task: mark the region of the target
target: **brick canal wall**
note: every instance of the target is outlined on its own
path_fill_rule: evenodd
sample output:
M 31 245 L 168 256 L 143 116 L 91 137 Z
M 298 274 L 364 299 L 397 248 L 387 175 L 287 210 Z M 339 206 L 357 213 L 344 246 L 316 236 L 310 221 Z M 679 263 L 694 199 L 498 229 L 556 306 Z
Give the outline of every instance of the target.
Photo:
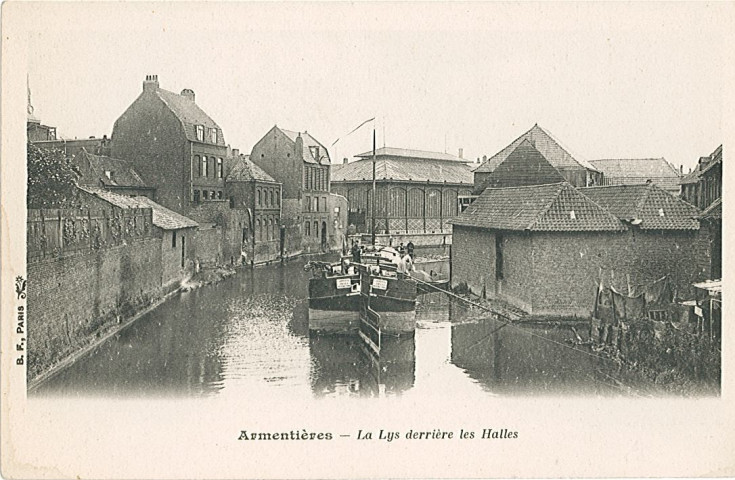
M 161 240 L 154 237 L 89 253 L 41 261 L 28 265 L 28 291 L 29 379 L 37 375 L 86 344 L 100 331 L 126 317 L 130 316 L 138 309 L 148 305 L 162 296 Z
M 29 210 L 27 275 L 28 279 L 28 333 L 29 349 L 28 378 L 33 379 L 53 366 L 88 345 L 125 320 L 179 286 L 180 282 L 192 269 L 180 269 L 180 239 L 168 259 L 163 250 L 173 241 L 152 224 L 152 213 L 150 209 L 128 210 L 109 208 L 102 210 Z M 180 231 L 192 234 L 191 228 Z M 166 238 L 168 245 L 161 243 Z

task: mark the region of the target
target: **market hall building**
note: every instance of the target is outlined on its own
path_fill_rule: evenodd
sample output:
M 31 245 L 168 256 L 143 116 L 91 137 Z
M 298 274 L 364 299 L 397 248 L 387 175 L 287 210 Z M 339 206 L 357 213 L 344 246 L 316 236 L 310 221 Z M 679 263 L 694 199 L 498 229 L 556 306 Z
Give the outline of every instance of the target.
M 470 198 L 472 192 L 473 176 L 467 161 L 451 154 L 398 148 L 384 147 L 376 150 L 375 158 L 376 170 L 375 230 L 377 234 L 388 234 L 451 233 L 451 227 L 448 222 L 459 214 L 461 200 Z M 356 227 L 357 233 L 370 233 L 372 213 L 373 151 L 355 156 L 360 160 L 332 166 L 332 191 L 347 198 L 350 210 L 348 222 Z

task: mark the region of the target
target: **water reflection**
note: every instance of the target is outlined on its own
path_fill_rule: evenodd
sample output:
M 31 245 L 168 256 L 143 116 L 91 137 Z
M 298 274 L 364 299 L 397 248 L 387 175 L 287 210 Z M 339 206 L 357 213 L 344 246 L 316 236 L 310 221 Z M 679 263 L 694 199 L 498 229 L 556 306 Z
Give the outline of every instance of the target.
M 364 350 L 359 339 L 350 337 L 308 336 L 307 275 L 302 260 L 243 272 L 221 283 L 177 296 L 148 314 L 40 387 L 33 395 L 170 396 L 232 395 L 239 397 L 275 394 L 294 398 L 343 396 L 356 397 L 447 394 L 455 395 L 576 394 L 621 394 L 614 365 L 572 348 L 567 342 L 571 335 L 570 329 L 506 326 L 486 314 L 451 301 L 441 292 L 420 296 L 417 308 L 418 325 L 414 339 L 385 338 L 379 362 Z
M 416 358 L 414 338 L 384 338 L 381 347 L 381 353 L 379 359 L 366 349 L 359 338 L 342 336 L 313 336 L 310 340 L 310 350 L 312 358 L 311 384 L 314 395 L 318 397 L 343 396 L 365 397 L 388 396 L 398 395 L 414 386 Z

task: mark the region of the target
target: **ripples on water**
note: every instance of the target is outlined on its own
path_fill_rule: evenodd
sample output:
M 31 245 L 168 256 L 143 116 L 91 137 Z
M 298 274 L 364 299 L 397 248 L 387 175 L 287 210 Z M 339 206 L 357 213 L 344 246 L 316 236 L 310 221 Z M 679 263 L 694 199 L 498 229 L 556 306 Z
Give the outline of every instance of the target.
M 573 336 L 568 328 L 507 326 L 481 312 L 452 303 L 441 293 L 420 296 L 417 311 L 418 322 L 415 339 L 386 339 L 379 363 L 367 354 L 356 337 L 308 336 L 307 275 L 301 268 L 305 260 L 242 272 L 218 284 L 180 295 L 152 311 L 41 386 L 33 395 L 122 396 L 143 396 L 276 395 L 295 398 L 343 396 L 360 397 L 389 396 L 426 396 L 555 395 L 626 395 L 632 391 L 620 382 L 616 365 L 574 348 L 567 341 Z

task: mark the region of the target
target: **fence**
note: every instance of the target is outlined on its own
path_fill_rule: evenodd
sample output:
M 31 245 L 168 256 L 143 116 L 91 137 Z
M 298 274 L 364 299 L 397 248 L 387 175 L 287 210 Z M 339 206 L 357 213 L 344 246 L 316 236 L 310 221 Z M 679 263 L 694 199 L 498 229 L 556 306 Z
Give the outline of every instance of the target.
M 69 254 L 84 253 L 122 244 L 131 241 L 152 236 L 152 212 L 151 208 L 127 209 L 114 207 L 107 209 L 33 209 L 28 211 L 27 228 L 27 262 L 31 263 L 48 258 L 55 258 Z

